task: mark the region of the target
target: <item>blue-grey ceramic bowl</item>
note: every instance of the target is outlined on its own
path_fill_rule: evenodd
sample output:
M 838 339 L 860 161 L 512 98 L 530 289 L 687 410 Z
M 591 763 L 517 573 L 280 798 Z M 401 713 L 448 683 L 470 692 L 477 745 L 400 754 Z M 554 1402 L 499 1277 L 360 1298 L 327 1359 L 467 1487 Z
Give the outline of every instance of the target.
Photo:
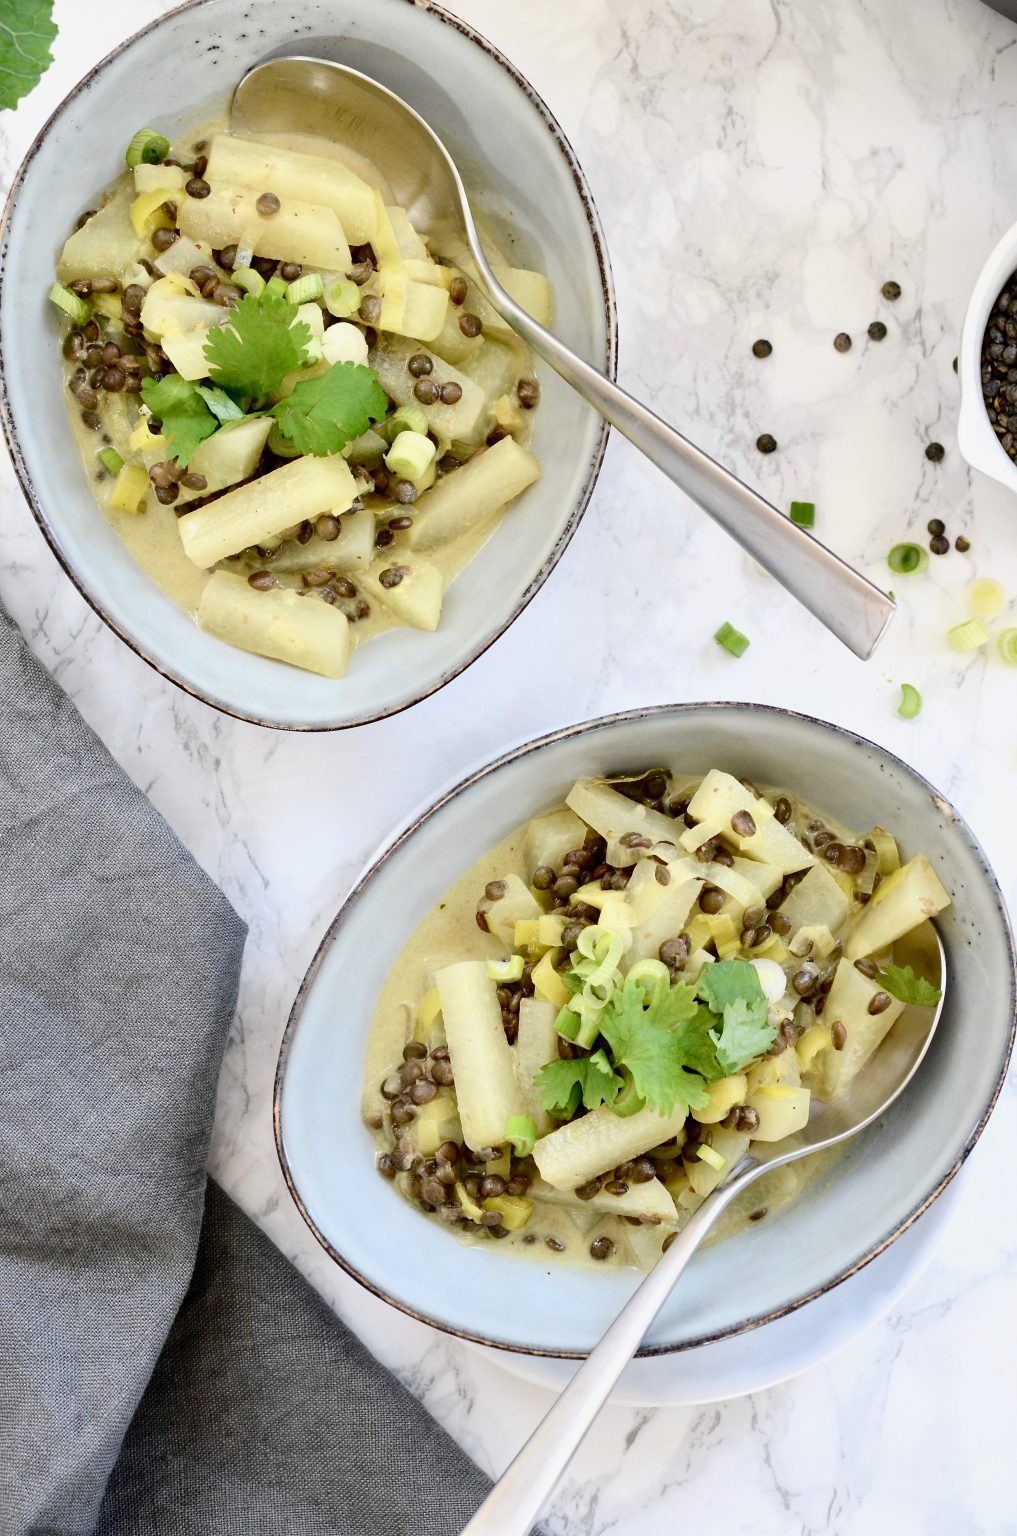
M 544 369 L 542 406 L 535 416 L 533 445 L 544 471 L 449 591 L 439 631 L 393 630 L 358 651 L 344 680 L 330 680 L 233 649 L 203 633 L 137 566 L 96 507 L 67 429 L 60 373 L 57 314 L 45 298 L 58 252 L 83 208 L 123 170 L 123 148 L 139 126 L 152 122 L 167 131 L 195 126 L 225 102 L 245 70 L 270 55 L 295 52 L 335 58 L 372 75 L 396 91 L 438 129 L 457 160 L 479 209 L 509 243 L 520 264 L 531 262 L 549 274 L 556 293 L 556 329 L 574 349 L 613 375 L 616 312 L 601 225 L 581 169 L 558 124 L 525 78 L 479 34 L 429 0 L 303 0 L 299 6 L 252 5 L 250 0 L 196 0 L 150 24 L 101 62 L 68 96 L 39 134 L 15 180 L 4 217 L 0 250 L 0 412 L 17 473 L 35 516 L 62 566 L 97 612 L 140 656 L 181 687 L 225 712 L 266 725 L 295 729 L 336 729 L 387 716 L 424 698 L 451 680 L 498 638 L 538 590 L 567 546 L 593 490 L 608 428 L 559 378 Z
M 464 1247 L 445 1229 L 415 1210 L 375 1172 L 372 1140 L 359 1119 L 362 1049 L 380 987 L 407 936 L 458 875 L 529 816 L 561 800 L 576 777 L 669 763 L 693 774 L 718 766 L 761 783 L 790 788 L 853 826 L 893 828 L 906 852 L 928 854 L 954 902 L 936 923 L 947 952 L 949 982 L 942 1022 L 918 1078 L 882 1121 L 859 1138 L 795 1204 L 696 1255 L 653 1328 L 644 1353 L 682 1350 L 738 1333 L 791 1312 L 858 1271 L 922 1215 L 958 1171 L 983 1129 L 1003 1081 L 1015 1033 L 1015 969 L 1011 931 L 998 884 L 977 842 L 950 803 L 912 769 L 880 747 L 846 730 L 791 712 L 749 704 L 686 704 L 622 714 L 563 730 L 509 752 L 447 793 L 397 837 L 360 879 L 328 931 L 294 1003 L 280 1055 L 275 1104 L 277 1144 L 288 1187 L 315 1235 L 335 1260 L 376 1294 L 443 1330 L 509 1350 L 564 1355 L 587 1353 L 639 1281 L 635 1271 L 579 1270 L 506 1254 L 497 1244 Z

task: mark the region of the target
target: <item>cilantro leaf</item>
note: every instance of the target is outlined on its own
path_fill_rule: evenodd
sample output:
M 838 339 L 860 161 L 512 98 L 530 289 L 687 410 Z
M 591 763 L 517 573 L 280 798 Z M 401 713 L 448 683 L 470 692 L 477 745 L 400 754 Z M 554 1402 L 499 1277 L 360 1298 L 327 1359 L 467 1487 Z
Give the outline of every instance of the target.
M 389 401 L 373 369 L 350 362 L 333 363 L 325 374 L 299 381 L 288 396 L 277 402 L 272 411 L 281 434 L 303 454 L 325 455 L 338 453 L 352 440 L 366 432 L 371 422 L 384 416 Z
M 942 995 L 942 990 L 916 974 L 911 966 L 888 965 L 878 971 L 875 980 L 880 987 L 897 999 L 905 1003 L 925 1007 L 934 1007 L 939 1001 Z
M 142 383 L 141 393 L 143 402 L 162 423 L 162 431 L 171 444 L 169 456 L 185 467 L 196 448 L 216 431 L 219 423 L 206 404 L 196 385 L 177 374 L 169 374 L 158 380 L 146 377 Z
M 736 999 L 725 1007 L 722 1024 L 719 1030 L 713 1028 L 710 1033 L 716 1047 L 717 1059 L 725 1077 L 737 1072 L 764 1054 L 776 1038 L 776 1029 L 768 1020 L 768 1006 L 764 995 L 760 1003 L 751 1004 L 742 999 Z
M 623 1084 L 613 1071 L 603 1051 L 598 1051 L 589 1057 L 549 1062 L 536 1074 L 534 1081 L 540 1092 L 544 1108 L 550 1113 L 564 1113 L 565 1119 L 574 1114 L 581 1104 L 588 1109 L 594 1109 L 613 1100 Z
M 268 294 L 258 298 L 248 293 L 231 312 L 228 325 L 211 328 L 203 351 L 213 381 L 242 395 L 261 400 L 279 387 L 285 376 L 303 366 L 312 337 L 306 322 L 296 323 L 297 307 L 278 295 Z
M 197 392 L 221 424 L 242 419 L 244 415 L 242 408 L 223 390 L 215 386 L 194 385 Z
M 693 988 L 680 982 L 671 987 L 658 987 L 649 997 L 637 982 L 627 982 L 615 994 L 601 1016 L 601 1032 L 610 1047 L 616 1065 L 627 1068 L 635 1091 L 648 1107 L 669 1115 L 680 1105 L 687 1110 L 702 1107 L 709 1101 L 704 1080 L 687 1069 L 695 1062 L 703 1062 L 703 1030 Z
M 704 969 L 697 981 L 697 991 L 715 1015 L 720 1015 L 719 1026 L 711 1028 L 710 1035 L 716 1049 L 717 1061 L 723 1075 L 735 1073 L 765 1053 L 776 1037 L 776 1029 L 768 1020 L 769 1006 L 756 968 L 748 962 L 733 955 Z
M 752 964 L 733 955 L 716 963 L 704 967 L 696 983 L 696 990 L 699 996 L 704 999 L 715 1013 L 722 1014 L 728 1005 L 737 1001 L 743 1001 L 751 1005 L 761 1001 L 766 1002 L 757 970 Z
M 11 109 L 36 86 L 52 61 L 50 46 L 58 30 L 52 19 L 53 0 L 7 0 L 0 10 L 0 109 Z

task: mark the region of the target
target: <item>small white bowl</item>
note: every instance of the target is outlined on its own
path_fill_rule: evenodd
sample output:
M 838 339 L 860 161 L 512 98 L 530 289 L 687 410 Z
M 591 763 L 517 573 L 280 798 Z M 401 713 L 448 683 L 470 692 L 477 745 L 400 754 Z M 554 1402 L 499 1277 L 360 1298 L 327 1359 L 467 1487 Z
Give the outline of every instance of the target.
M 57 313 L 46 297 L 58 252 L 81 212 L 123 169 L 123 149 L 140 126 L 187 131 L 224 104 L 244 71 L 268 56 L 291 53 L 335 58 L 378 78 L 409 102 L 444 136 L 476 201 L 521 265 L 532 261 L 550 276 L 556 295 L 556 329 L 576 351 L 613 375 L 616 343 L 613 289 L 601 227 L 583 174 L 560 127 L 527 80 L 477 32 L 429 0 L 303 0 L 299 6 L 250 5 L 250 0 L 193 0 L 144 28 L 99 64 L 65 99 L 34 142 L 13 184 L 0 233 L 0 412 L 16 471 L 31 508 L 60 563 L 94 609 L 140 656 L 181 687 L 225 712 L 263 725 L 306 730 L 338 729 L 389 716 L 435 692 L 477 658 L 511 624 L 547 578 L 575 531 L 594 486 L 609 429 L 554 373 L 542 371 L 543 400 L 534 422 L 534 449 L 544 470 L 448 592 L 441 626 L 433 635 L 403 627 L 373 640 L 354 656 L 347 678 L 333 681 L 231 648 L 206 634 L 142 572 L 97 508 L 69 432 L 60 369 Z
M 275 1098 L 276 1139 L 284 1175 L 301 1213 L 330 1256 L 372 1291 L 408 1313 L 473 1341 L 531 1354 L 576 1355 L 588 1352 L 639 1281 L 635 1271 L 578 1269 L 504 1253 L 497 1244 L 461 1246 L 449 1231 L 418 1212 L 376 1173 L 373 1144 L 359 1113 L 365 1039 L 382 983 L 408 936 L 454 880 L 528 817 L 561 800 L 576 777 L 672 763 L 693 774 L 717 765 L 765 784 L 784 785 L 862 829 L 877 821 L 898 833 L 906 853 L 927 852 L 954 901 L 936 924 L 947 952 L 949 984 L 941 1026 L 916 1081 L 882 1121 L 854 1141 L 795 1204 L 697 1255 L 648 1335 L 644 1355 L 691 1349 L 785 1316 L 856 1272 L 912 1224 L 947 1185 L 977 1139 L 1002 1085 L 1014 1038 L 1015 954 L 1000 890 L 980 848 L 950 804 L 912 769 L 878 746 L 845 730 L 787 711 L 751 704 L 686 704 L 626 713 L 565 729 L 515 749 L 457 785 L 401 832 L 358 881 L 319 948 L 291 1012 L 280 1055 Z
M 989 420 L 981 388 L 981 347 L 988 319 L 996 299 L 1017 267 L 1017 222 L 999 240 L 977 278 L 963 322 L 958 360 L 961 390 L 961 402 L 957 433 L 958 447 L 965 460 L 975 469 L 1017 492 L 1017 465 L 1004 450 Z

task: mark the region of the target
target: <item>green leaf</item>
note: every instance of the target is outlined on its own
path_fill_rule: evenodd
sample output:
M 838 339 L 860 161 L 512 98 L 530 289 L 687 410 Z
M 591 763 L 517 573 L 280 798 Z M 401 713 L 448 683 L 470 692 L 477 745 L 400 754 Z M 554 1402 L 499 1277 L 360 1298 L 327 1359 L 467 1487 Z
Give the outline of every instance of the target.
M 622 1085 L 620 1080 L 613 1071 L 603 1051 L 599 1051 L 588 1057 L 550 1062 L 541 1069 L 534 1080 L 540 1092 L 544 1108 L 550 1113 L 565 1112 L 567 1116 L 575 1113 L 581 1104 L 588 1109 L 594 1109 L 606 1102 L 611 1103 Z
M 0 8 L 0 109 L 11 109 L 35 87 L 52 61 L 50 46 L 59 31 L 52 19 L 53 0 L 6 0 Z
M 217 430 L 218 424 L 196 385 L 177 374 L 169 374 L 158 380 L 147 378 L 142 381 L 141 393 L 143 402 L 162 423 L 162 431 L 171 444 L 169 457 L 185 467 L 197 447 Z
M 204 353 L 213 381 L 241 395 L 260 401 L 279 388 L 284 378 L 304 365 L 311 338 L 310 329 L 304 321 L 295 324 L 298 308 L 277 295 L 267 293 L 259 299 L 248 293 L 231 312 L 228 324 L 211 329 L 205 344 Z
M 766 1001 L 757 970 L 750 962 L 731 956 L 714 964 L 705 966 L 696 982 L 696 990 L 699 996 L 704 999 L 715 1013 L 722 1014 L 727 1006 L 736 1001 L 743 1001 L 751 1005 Z
M 366 432 L 372 421 L 379 420 L 387 411 L 388 399 L 372 368 L 348 362 L 333 364 L 325 374 L 298 382 L 288 396 L 277 402 L 273 409 L 280 433 L 303 454 L 326 455 L 339 453 L 351 441 Z
M 536 1125 L 533 1117 L 524 1115 L 510 1117 L 507 1122 L 505 1132 L 505 1140 L 512 1142 L 517 1157 L 525 1157 L 532 1153 L 536 1138 Z
M 195 388 L 213 414 L 221 424 L 243 419 L 244 415 L 243 409 L 223 390 L 215 386 L 206 386 L 196 383 Z
M 897 999 L 905 1003 L 925 1007 L 934 1007 L 943 995 L 941 990 L 923 978 L 917 976 L 911 966 L 888 965 L 878 971 L 875 980 L 880 987 Z
M 704 1106 L 709 1099 L 702 1075 L 692 1075 L 697 1066 L 713 1061 L 692 986 L 679 982 L 670 988 L 658 987 L 649 997 L 637 982 L 626 982 L 603 1011 L 599 1030 L 609 1045 L 616 1066 L 624 1066 L 630 1074 L 634 1090 L 648 1106 L 664 1116 L 683 1104 L 686 1110 Z
M 761 1004 L 751 1004 L 739 998 L 726 1006 L 721 1027 L 710 1031 L 716 1049 L 717 1059 L 725 1077 L 737 1072 L 764 1054 L 776 1038 L 776 1027 L 769 1023 L 767 1002 L 764 995 Z
M 704 969 L 696 984 L 698 993 L 720 1019 L 714 1019 L 710 1034 L 716 1049 L 717 1061 L 723 1075 L 731 1075 L 765 1053 L 776 1037 L 776 1028 L 768 1020 L 769 1006 L 756 969 L 750 962 L 732 956 Z

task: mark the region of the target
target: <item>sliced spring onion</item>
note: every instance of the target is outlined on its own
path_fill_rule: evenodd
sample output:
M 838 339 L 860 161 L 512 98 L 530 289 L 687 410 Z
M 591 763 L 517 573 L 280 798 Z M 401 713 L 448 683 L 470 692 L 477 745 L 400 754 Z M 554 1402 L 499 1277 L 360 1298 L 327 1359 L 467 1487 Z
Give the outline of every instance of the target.
M 714 635 L 715 641 L 732 655 L 737 658 L 741 657 L 750 645 L 749 639 L 729 623 L 725 621 Z
M 1007 595 L 1004 589 L 997 581 L 990 579 L 981 579 L 974 582 L 969 590 L 969 605 L 973 614 L 982 619 L 990 619 L 998 616 L 1006 606 Z
M 624 1085 L 610 1105 L 611 1112 L 622 1118 L 627 1118 L 645 1108 L 645 1099 L 636 1092 L 634 1080 L 628 1069 L 623 1067 L 620 1072 L 624 1080 Z
M 402 406 L 393 413 L 384 423 L 385 428 L 391 442 L 401 433 L 412 432 L 423 435 L 427 433 L 428 426 L 427 419 L 423 411 L 414 406 Z
M 125 157 L 127 168 L 133 169 L 140 164 L 158 164 L 164 162 L 169 153 L 170 144 L 167 138 L 156 130 L 149 128 L 144 128 L 135 133 L 128 146 Z
M 897 712 L 900 717 L 907 719 L 915 718 L 920 712 L 922 705 L 922 698 L 920 693 L 912 684 L 904 683 L 901 687 L 901 698 Z
M 505 1139 L 513 1144 L 517 1156 L 522 1157 L 528 1156 L 532 1153 L 536 1138 L 536 1125 L 533 1117 L 525 1115 L 509 1117 L 505 1131 Z
M 578 1036 L 582 1021 L 577 1013 L 572 1009 L 565 1007 L 560 1010 L 555 1021 L 555 1026 L 557 1033 L 567 1040 L 574 1042 Z
M 111 446 L 98 451 L 97 457 L 104 469 L 114 476 L 118 476 L 124 465 L 124 461 L 117 451 Z
M 234 267 L 231 276 L 233 283 L 247 293 L 258 299 L 264 293 L 266 286 L 265 279 L 251 267 Z
M 58 282 L 54 282 L 49 292 L 49 298 L 55 305 L 68 315 L 76 326 L 83 326 L 91 316 L 91 307 L 82 299 L 68 288 Z
M 712 1147 L 707 1144 L 702 1144 L 698 1151 L 698 1159 L 706 1163 L 718 1171 L 724 1169 L 727 1160 Z
M 397 475 L 413 481 L 419 479 L 429 466 L 436 452 L 435 444 L 426 435 L 413 431 L 403 431 L 396 438 L 392 446 L 385 455 L 385 463 L 388 469 Z
M 1012 665 L 1017 665 L 1017 628 L 1010 627 L 1003 630 L 998 634 L 997 643 L 999 652 L 1003 660 Z
M 521 979 L 525 964 L 523 956 L 518 954 L 514 954 L 505 960 L 487 960 L 487 975 L 489 979 L 498 983 L 514 982 Z
M 324 294 L 326 307 L 333 316 L 342 319 L 356 313 L 360 307 L 361 295 L 358 287 L 352 280 L 343 279 L 331 282 Z
M 367 365 L 369 354 L 368 344 L 362 329 L 344 320 L 327 326 L 321 345 L 324 358 L 330 363 L 343 363 L 348 362 L 360 366 Z
M 804 501 L 792 501 L 790 507 L 790 520 L 802 528 L 813 528 L 815 520 L 815 504 Z
M 323 297 L 323 282 L 319 272 L 305 274 L 289 283 L 286 289 L 286 297 L 289 302 L 297 305 L 318 300 Z
M 952 648 L 961 653 L 968 653 L 985 646 L 991 638 L 989 630 L 981 619 L 974 618 L 951 628 L 946 637 Z
M 635 963 L 628 971 L 625 980 L 641 984 L 648 993 L 654 991 L 658 985 L 670 986 L 670 977 L 666 965 L 658 959 L 646 958 Z
M 888 557 L 888 564 L 891 570 L 898 574 L 913 574 L 923 571 L 928 565 L 928 551 L 915 543 L 903 543 L 894 546 L 890 551 Z
M 286 298 L 288 286 L 282 278 L 275 275 L 267 281 L 261 297 L 266 298 Z

